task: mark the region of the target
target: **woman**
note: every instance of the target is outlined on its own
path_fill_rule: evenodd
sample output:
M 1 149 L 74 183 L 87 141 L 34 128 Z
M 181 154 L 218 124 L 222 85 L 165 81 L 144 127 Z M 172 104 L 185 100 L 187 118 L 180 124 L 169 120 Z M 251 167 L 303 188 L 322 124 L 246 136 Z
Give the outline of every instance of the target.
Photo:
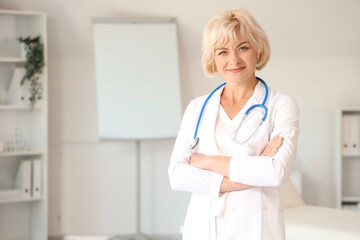
M 211 97 L 204 96 L 191 101 L 184 114 L 171 159 L 169 170 L 170 183 L 173 190 L 193 192 L 185 221 L 183 235 L 184 240 L 232 239 L 247 240 L 278 240 L 285 239 L 285 233 L 279 188 L 289 177 L 294 164 L 297 144 L 299 111 L 296 102 L 290 97 L 285 96 L 267 87 L 265 82 L 255 76 L 255 71 L 263 68 L 269 60 L 270 48 L 266 34 L 253 17 L 245 9 L 234 9 L 213 17 L 205 27 L 203 41 L 203 66 L 207 75 L 221 75 L 225 80 L 226 85 L 213 92 Z M 207 101 L 198 128 L 196 127 L 200 113 L 205 101 Z

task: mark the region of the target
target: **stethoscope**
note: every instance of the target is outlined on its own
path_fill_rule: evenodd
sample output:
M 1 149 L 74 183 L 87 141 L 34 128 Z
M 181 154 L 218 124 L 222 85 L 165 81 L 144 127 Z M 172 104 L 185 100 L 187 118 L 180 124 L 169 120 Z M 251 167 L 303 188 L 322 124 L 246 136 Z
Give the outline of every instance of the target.
M 265 94 L 263 102 L 260 104 L 255 104 L 249 107 L 246 111 L 241 121 L 241 122 L 236 129 L 232 132 L 231 137 L 234 141 L 238 143 L 243 144 L 247 143 L 257 131 L 262 124 L 265 120 L 266 119 L 268 110 L 265 104 L 267 100 L 268 96 L 268 88 L 266 83 L 261 78 L 257 77 L 255 78 L 260 81 L 264 85 L 265 89 Z M 251 111 L 256 108 L 260 108 L 264 109 L 263 117 L 259 123 L 259 124 L 253 133 L 243 141 L 237 141 L 236 137 L 241 126 L 245 119 L 248 115 L 250 111 Z M 223 87 L 226 83 L 227 82 L 224 82 L 213 90 L 208 96 L 205 101 L 201 109 L 199 117 L 197 123 L 193 139 L 193 143 L 190 146 L 191 149 L 194 149 L 197 145 L 199 141 L 199 137 L 197 137 L 197 135 L 200 123 L 203 113 L 203 112 L 208 101 L 216 91 Z

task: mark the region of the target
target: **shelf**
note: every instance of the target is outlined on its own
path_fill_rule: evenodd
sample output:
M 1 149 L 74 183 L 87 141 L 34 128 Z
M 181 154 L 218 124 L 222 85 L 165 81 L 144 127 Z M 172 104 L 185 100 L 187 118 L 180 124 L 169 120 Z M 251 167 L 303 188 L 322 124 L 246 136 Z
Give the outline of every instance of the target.
M 40 36 L 43 44 L 43 58 L 46 62 L 47 56 L 46 13 L 11 10 L 0 10 L 0 20 L 1 42 L 4 49 L 0 55 L 0 68 L 1 72 L 0 89 L 1 94 L 0 115 L 1 124 L 0 130 L 5 152 L 0 152 L 0 239 L 27 240 L 47 240 L 48 226 L 47 216 L 48 210 L 48 154 L 48 88 L 48 78 L 47 63 L 40 74 L 42 99 L 34 107 L 27 101 L 20 101 L 20 96 L 28 97 L 27 86 L 22 89 L 9 88 L 12 82 L 17 85 L 24 73 L 16 69 L 25 67 L 27 61 L 23 53 L 23 48 L 17 39 L 21 36 Z M 29 190 L 40 187 L 41 197 L 35 189 L 33 194 L 25 193 L 25 187 Z M 31 162 L 30 167 L 29 164 L 23 165 L 23 161 Z M 5 97 L 5 93 L 10 94 L 12 98 Z M 12 148 L 16 144 L 19 148 Z M 15 134 L 19 133 L 19 139 Z M 21 141 L 17 145 L 16 140 Z M 16 93 L 17 89 L 22 91 Z
M 341 209 L 349 211 L 360 211 L 360 203 L 356 204 L 357 203 L 353 204 L 355 203 L 348 204 L 350 203 L 344 203 L 341 205 Z
M 7 199 L 0 199 L 0 204 L 11 203 L 29 202 L 41 201 L 44 200 L 44 197 L 33 197 L 29 198 L 17 198 L 9 199 L 11 198 Z
M 354 197 L 348 196 L 344 196 L 343 198 L 342 196 L 342 200 L 343 204 L 345 202 L 360 202 L 360 196 L 352 196 Z
M 0 110 L 31 110 L 31 107 L 29 106 L 13 105 L 0 105 Z M 41 106 L 35 106 L 32 110 L 41 109 Z
M 1 9 L 0 11 L 0 15 L 1 14 L 16 15 L 23 16 L 29 15 L 30 16 L 45 16 L 45 13 L 39 12 L 25 11 L 15 10 L 11 10 Z
M 0 56 L 0 63 L 25 63 L 26 61 L 26 59 L 20 58 L 1 58 Z
M 23 195 L 22 197 L 23 191 L 19 189 L 13 189 L 9 190 L 0 190 L 0 203 L 11 203 L 24 202 L 28 202 L 44 200 L 44 197 L 40 196 L 41 197 L 28 197 L 24 198 Z
M 0 153 L 0 157 L 4 157 L 19 156 L 39 156 L 44 154 L 44 152 L 40 151 L 20 151 L 16 152 L 4 152 Z
M 357 114 L 357 112 L 360 112 L 360 107 L 344 107 L 343 109 L 342 107 L 342 111 L 345 115 L 348 114 Z
M 342 157 L 360 157 L 360 153 L 344 153 L 343 152 Z

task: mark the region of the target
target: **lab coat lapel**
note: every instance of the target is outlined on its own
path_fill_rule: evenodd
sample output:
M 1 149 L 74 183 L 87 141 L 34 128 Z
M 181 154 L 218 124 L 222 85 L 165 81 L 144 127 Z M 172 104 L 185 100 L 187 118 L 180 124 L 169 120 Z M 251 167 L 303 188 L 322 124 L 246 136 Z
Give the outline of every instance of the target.
M 203 137 L 203 138 L 207 138 L 207 141 L 208 145 L 206 146 L 207 152 L 210 151 L 212 156 L 213 155 L 219 155 L 219 151 L 217 145 L 215 141 L 215 128 L 218 112 L 220 105 L 220 97 L 224 88 L 224 86 L 217 91 L 215 92 L 211 98 L 210 98 L 204 111 L 204 115 L 203 117 L 207 120 L 202 121 L 203 125 L 204 126 L 200 127 L 202 129 L 200 138 Z
M 264 99 L 266 92 L 264 84 L 259 81 L 258 82 L 255 88 L 253 96 L 254 96 L 255 100 L 256 101 L 252 104 L 261 104 Z M 269 95 L 265 104 L 266 106 L 269 98 Z M 251 106 L 250 104 L 249 108 Z M 268 94 L 270 94 L 269 92 Z

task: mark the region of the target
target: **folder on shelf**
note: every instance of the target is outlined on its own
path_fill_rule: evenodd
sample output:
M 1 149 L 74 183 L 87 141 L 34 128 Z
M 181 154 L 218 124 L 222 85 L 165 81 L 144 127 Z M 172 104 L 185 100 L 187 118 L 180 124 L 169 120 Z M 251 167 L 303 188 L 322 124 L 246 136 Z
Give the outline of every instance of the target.
M 22 191 L 22 197 L 25 198 L 30 198 L 31 196 L 31 160 L 22 160 L 20 163 L 17 173 L 14 185 L 15 188 L 23 190 Z
M 360 115 L 343 115 L 342 118 L 342 152 L 345 154 L 359 154 L 360 152 Z
M 29 105 L 30 103 L 30 98 L 29 100 L 30 94 L 30 85 L 29 81 L 24 81 L 23 85 L 22 83 L 21 85 L 21 81 L 26 73 L 26 72 L 25 68 L 15 68 L 7 93 L 7 100 L 8 104 L 17 105 Z
M 350 126 L 349 124 L 350 132 L 350 153 L 355 154 L 359 153 L 360 148 L 359 145 L 359 131 L 360 117 L 357 115 L 351 115 L 350 118 Z
M 350 143 L 350 133 L 351 135 L 350 129 L 351 131 L 350 127 L 351 117 L 350 115 L 343 115 L 342 118 L 342 151 L 345 155 L 345 153 L 349 153 L 351 152 Z
M 35 197 L 40 197 L 41 195 L 42 190 L 41 185 L 41 160 L 39 159 L 35 159 L 37 160 L 33 160 L 32 175 L 32 196 Z

